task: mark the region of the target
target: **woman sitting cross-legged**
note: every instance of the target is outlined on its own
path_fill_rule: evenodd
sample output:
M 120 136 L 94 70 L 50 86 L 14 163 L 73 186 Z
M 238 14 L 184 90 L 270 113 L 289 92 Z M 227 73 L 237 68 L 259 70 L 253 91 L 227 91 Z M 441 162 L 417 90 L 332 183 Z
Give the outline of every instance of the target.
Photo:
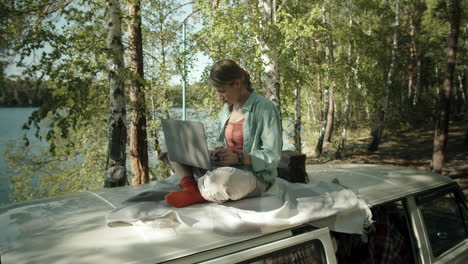
M 171 166 L 177 174 L 182 176 L 180 183 L 182 190 L 173 192 L 165 196 L 166 202 L 175 207 L 183 207 L 207 201 L 216 202 L 224 202 L 230 200 L 237 200 L 248 197 L 258 196 L 267 190 L 275 181 L 277 174 L 277 166 L 280 160 L 282 145 L 282 133 L 279 112 L 271 101 L 255 92 L 251 87 L 250 75 L 234 61 L 227 59 L 216 62 L 210 71 L 209 83 L 224 104 L 219 116 L 218 146 L 211 153 L 223 166 L 210 171 L 206 171 L 171 161 Z

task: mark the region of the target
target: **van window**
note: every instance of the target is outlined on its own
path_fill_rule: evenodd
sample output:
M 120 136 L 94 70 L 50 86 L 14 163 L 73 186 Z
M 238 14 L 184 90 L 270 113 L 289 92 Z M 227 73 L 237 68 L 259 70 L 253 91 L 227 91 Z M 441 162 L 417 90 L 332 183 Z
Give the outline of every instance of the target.
M 283 249 L 252 259 L 242 262 L 246 264 L 287 264 L 291 263 L 306 264 L 323 264 L 327 263 L 324 247 L 321 241 L 317 239 L 304 243 Z
M 415 263 L 413 243 L 411 243 L 412 239 L 406 206 L 403 200 L 396 201 L 376 206 L 372 210 L 374 223 L 366 230 L 364 235 L 348 234 L 334 232 L 333 235 L 337 238 L 338 248 L 336 255 L 338 263 L 348 264 L 361 263 Z
M 466 204 L 463 198 L 457 194 L 457 189 L 453 188 L 450 190 L 443 190 L 432 194 L 425 199 L 421 199 L 419 206 L 420 210 L 421 210 L 426 230 L 428 234 L 433 256 L 437 257 L 459 243 L 468 237 L 468 231 L 467 227 L 468 223 L 466 207 Z

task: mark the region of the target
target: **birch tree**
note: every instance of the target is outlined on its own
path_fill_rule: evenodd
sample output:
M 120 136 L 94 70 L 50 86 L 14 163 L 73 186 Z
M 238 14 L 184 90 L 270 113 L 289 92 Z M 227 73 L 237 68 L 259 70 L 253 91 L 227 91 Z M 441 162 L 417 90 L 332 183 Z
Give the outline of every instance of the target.
M 331 21 L 331 8 L 327 2 L 325 2 L 323 8 L 323 24 L 328 28 L 325 39 L 325 46 L 327 66 L 328 70 L 326 75 L 327 77 L 327 81 L 330 86 L 328 100 L 329 100 L 329 104 L 326 118 L 327 119 L 324 137 L 324 142 L 330 143 L 334 127 L 335 109 L 334 92 L 334 88 L 336 81 L 334 80 L 335 76 L 334 71 L 334 52 L 333 27 Z
M 130 20 L 128 27 L 128 33 L 129 39 L 128 43 L 129 49 L 129 63 L 131 75 L 131 85 L 129 91 L 131 113 L 130 122 L 130 160 L 133 174 L 132 183 L 134 185 L 149 183 L 150 179 L 149 175 L 148 156 L 147 129 L 146 107 L 144 85 L 144 68 L 142 36 L 141 13 L 140 7 L 141 5 L 141 0 L 129 0 L 127 3 Z
M 147 101 L 148 112 L 147 119 L 148 124 L 147 129 L 149 144 L 152 149 L 148 152 L 157 157 L 161 155 L 163 150 L 158 134 L 161 130 L 159 118 L 162 116 L 167 119 L 170 118 L 169 109 L 172 103 L 167 99 L 169 96 L 170 80 L 171 76 L 175 71 L 177 60 L 176 61 L 179 39 L 178 40 L 180 23 L 176 18 L 181 16 L 180 12 L 181 6 L 177 6 L 177 1 L 159 0 L 147 2 L 142 9 L 142 15 L 145 19 L 145 24 L 143 25 L 143 34 L 145 62 L 145 83 L 146 85 L 145 94 Z M 165 178 L 170 175 L 170 168 L 160 161 L 154 171 L 150 170 L 151 176 L 157 179 Z
M 298 80 L 294 90 L 294 103 L 295 105 L 294 110 L 295 108 L 294 115 L 294 132 L 293 136 L 294 140 L 294 147 L 296 151 L 300 153 L 302 150 L 301 129 L 302 124 L 301 119 L 302 118 L 301 95 L 302 85 Z M 299 60 L 300 59 L 296 58 L 296 64 L 298 68 L 299 66 Z
M 321 21 L 319 17 L 320 10 L 314 6 L 311 6 L 311 2 L 297 2 L 283 2 L 277 7 L 276 16 L 276 23 L 280 36 L 277 46 L 278 51 L 278 63 L 281 74 L 281 92 L 282 116 L 286 119 L 293 119 L 292 131 L 293 144 L 296 151 L 301 152 L 303 147 L 301 131 L 305 128 L 302 119 L 302 103 L 307 101 L 309 97 L 314 98 L 316 95 L 308 95 L 315 92 L 308 89 L 313 82 L 310 77 L 315 75 L 318 69 L 317 63 L 322 56 L 317 54 L 321 51 L 316 45 L 316 35 Z
M 424 12 L 425 6 L 424 2 L 417 0 L 413 0 L 410 4 L 407 10 L 407 15 L 409 18 L 409 23 L 410 31 L 409 29 L 410 41 L 411 43 L 409 53 L 410 53 L 410 57 L 407 70 L 408 79 L 407 96 L 411 104 L 412 102 L 413 108 L 418 103 L 419 95 L 421 88 L 421 78 L 422 56 L 423 58 L 422 49 L 422 45 L 420 45 L 419 37 L 421 30 L 421 22 L 422 16 Z
M 41 0 L 3 1 L 1 21 L 6 21 L 8 26 L 0 29 L 2 37 L 7 41 L 8 55 L 14 57 L 8 62 L 16 64 L 16 74 L 22 79 L 37 87 L 46 86 L 49 96 L 31 115 L 22 128 L 30 130 L 26 135 L 13 143 L 4 157 L 12 176 L 10 184 L 12 190 L 11 201 L 40 198 L 103 187 L 105 178 L 101 173 L 106 169 L 109 135 L 107 119 L 109 112 L 109 86 L 106 63 L 107 53 L 106 42 L 107 24 L 106 1 L 64 0 L 55 1 Z
M 127 136 L 125 118 L 126 120 L 126 110 L 124 84 L 124 52 L 122 43 L 121 22 L 121 13 L 119 0 L 107 0 L 107 26 L 108 32 L 107 37 L 108 59 L 108 69 L 109 91 L 110 106 L 109 113 L 109 144 L 106 171 L 105 187 L 113 187 L 125 185 L 127 181 L 126 168 L 126 150 Z
M 348 72 L 346 78 L 346 87 L 343 106 L 342 105 L 343 111 L 342 109 L 343 121 L 342 127 L 341 138 L 339 144 L 335 153 L 335 158 L 342 158 L 346 142 L 350 115 L 349 110 L 349 100 L 351 89 L 352 78 L 353 74 L 352 70 Z M 353 68 L 352 64 L 353 58 L 353 41 L 354 41 L 353 37 L 349 37 L 348 52 L 347 56 L 348 58 L 348 66 L 351 70 Z M 349 17 L 349 23 L 348 21 L 349 31 L 350 35 L 352 35 L 353 21 L 353 1 L 350 0 L 348 9 Z
M 377 127 L 372 130 L 372 140 L 367 150 L 374 151 L 378 150 L 382 136 L 388 108 L 390 97 L 390 90 L 393 84 L 394 74 L 396 66 L 396 59 L 398 48 L 398 43 L 400 20 L 400 0 L 396 0 L 395 19 L 395 23 L 394 27 L 392 47 L 391 60 L 388 71 L 386 81 L 384 87 L 382 103 L 379 111 Z
M 327 125 L 325 130 L 324 141 L 331 144 L 331 140 L 334 129 L 335 109 L 334 92 L 333 85 L 330 89 L 329 94 L 329 109 L 327 115 Z
M 323 118 L 322 124 L 320 130 L 319 136 L 315 151 L 317 155 L 322 153 L 323 149 L 323 144 L 325 135 L 325 131 L 327 126 L 328 117 L 327 119 L 329 108 L 329 87 L 325 86 L 324 90 L 323 103 L 323 114 L 322 118 Z
M 278 53 L 276 49 L 274 41 L 275 41 L 276 35 L 275 29 L 276 29 L 276 0 L 258 0 L 258 7 L 261 19 L 260 20 L 260 32 L 257 32 L 257 41 L 260 48 L 260 57 L 263 64 L 264 71 L 262 75 L 262 79 L 264 86 L 265 96 L 272 101 L 277 108 L 281 116 L 280 86 L 280 82 L 278 68 Z
M 439 95 L 439 104 L 435 127 L 434 138 L 433 157 L 431 167 L 432 171 L 441 173 L 445 159 L 445 154 L 448 138 L 450 104 L 452 89 L 454 85 L 454 76 L 456 61 L 457 50 L 461 11 L 460 0 L 453 0 L 448 1 L 448 5 L 450 20 L 450 32 L 448 38 L 448 46 L 446 64 L 444 83 Z
M 294 132 L 293 136 L 294 140 L 294 147 L 295 151 L 300 152 L 302 152 L 302 148 L 301 129 L 301 120 L 302 116 L 301 111 L 301 105 L 300 100 L 301 88 L 302 87 L 298 86 L 295 89 L 295 104 L 294 125 Z

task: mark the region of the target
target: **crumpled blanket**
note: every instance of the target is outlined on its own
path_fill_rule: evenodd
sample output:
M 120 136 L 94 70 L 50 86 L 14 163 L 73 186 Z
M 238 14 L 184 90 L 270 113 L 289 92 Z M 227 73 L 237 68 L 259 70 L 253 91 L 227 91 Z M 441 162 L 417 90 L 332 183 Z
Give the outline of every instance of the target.
M 353 192 L 340 185 L 311 179 L 308 184 L 298 183 L 291 183 L 279 178 L 273 186 L 265 193 L 257 197 L 222 203 L 213 203 L 209 202 L 193 205 L 183 208 L 175 208 L 165 203 L 164 196 L 168 193 L 180 189 L 178 185 L 179 177 L 175 175 L 156 183 L 153 190 L 144 192 L 128 199 L 106 216 L 106 222 L 109 227 L 113 227 L 121 225 L 139 225 L 145 223 L 157 228 L 174 228 L 179 225 L 184 224 L 192 228 L 207 230 L 225 234 L 239 234 L 251 232 L 270 232 L 296 226 L 307 223 L 319 227 L 328 227 L 334 231 L 347 233 L 362 234 L 365 226 L 370 225 L 372 216 L 368 205 Z

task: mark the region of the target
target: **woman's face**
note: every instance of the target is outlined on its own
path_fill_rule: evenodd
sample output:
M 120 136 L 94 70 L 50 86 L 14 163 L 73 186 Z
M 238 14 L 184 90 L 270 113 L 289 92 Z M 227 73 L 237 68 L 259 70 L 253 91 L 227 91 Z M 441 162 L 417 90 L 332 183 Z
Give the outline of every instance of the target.
M 221 86 L 212 86 L 213 90 L 217 93 L 219 99 L 224 103 L 229 104 L 227 105 L 232 105 L 239 101 L 241 93 L 240 81 L 239 80 L 235 80 L 232 84 L 229 84 Z

